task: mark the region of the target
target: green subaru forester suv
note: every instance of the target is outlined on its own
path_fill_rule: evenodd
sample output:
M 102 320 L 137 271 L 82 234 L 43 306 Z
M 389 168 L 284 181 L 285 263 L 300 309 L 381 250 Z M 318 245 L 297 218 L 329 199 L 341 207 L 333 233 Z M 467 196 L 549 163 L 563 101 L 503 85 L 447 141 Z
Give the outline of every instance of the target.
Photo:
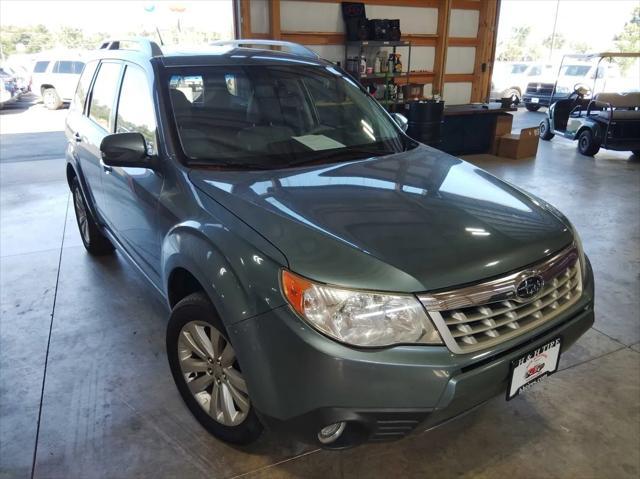
M 166 299 L 171 311 L 166 337 L 167 357 L 178 391 L 195 417 L 213 436 L 237 444 L 252 442 L 267 425 L 323 447 L 340 449 L 364 442 L 395 439 L 436 426 L 499 394 L 509 400 L 557 370 L 562 353 L 593 324 L 594 275 L 572 224 L 554 207 L 470 164 L 412 140 L 404 133 L 402 117 L 388 114 L 350 75 L 299 45 L 264 41 L 233 41 L 192 52 L 163 53 L 157 45 L 145 40 L 105 41 L 84 69 L 67 120 L 67 174 L 82 240 L 90 254 L 107 254 L 118 248 Z

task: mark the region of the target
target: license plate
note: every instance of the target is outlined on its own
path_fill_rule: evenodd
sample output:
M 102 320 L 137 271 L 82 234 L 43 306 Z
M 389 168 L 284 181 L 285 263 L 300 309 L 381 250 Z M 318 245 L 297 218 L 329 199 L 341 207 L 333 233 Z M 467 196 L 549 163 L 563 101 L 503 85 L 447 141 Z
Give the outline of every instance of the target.
M 531 99 L 531 103 L 537 104 L 538 102 L 539 104 L 539 98 L 535 98 L 535 97 Z
M 561 339 L 557 338 L 549 342 L 512 361 L 511 368 L 509 385 L 506 399 L 509 400 L 528 389 L 556 371 L 558 366 L 561 346 Z

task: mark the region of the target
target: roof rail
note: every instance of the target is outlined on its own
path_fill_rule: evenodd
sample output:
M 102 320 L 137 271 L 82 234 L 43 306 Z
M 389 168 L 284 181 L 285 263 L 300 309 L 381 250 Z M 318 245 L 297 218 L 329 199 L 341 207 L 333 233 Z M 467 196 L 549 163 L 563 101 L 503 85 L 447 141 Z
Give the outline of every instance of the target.
M 154 41 L 144 38 L 134 37 L 136 38 L 109 39 L 102 42 L 99 47 L 100 50 L 129 50 L 138 51 L 150 57 L 159 56 L 163 55 L 162 51 L 158 45 Z
M 237 47 L 248 46 L 249 48 L 253 45 L 258 46 L 276 46 L 286 48 L 291 53 L 310 58 L 316 59 L 320 58 L 318 54 L 312 50 L 302 45 L 296 43 L 284 41 L 257 39 L 241 39 L 239 40 L 224 40 L 211 42 L 209 45 L 214 46 L 233 46 Z

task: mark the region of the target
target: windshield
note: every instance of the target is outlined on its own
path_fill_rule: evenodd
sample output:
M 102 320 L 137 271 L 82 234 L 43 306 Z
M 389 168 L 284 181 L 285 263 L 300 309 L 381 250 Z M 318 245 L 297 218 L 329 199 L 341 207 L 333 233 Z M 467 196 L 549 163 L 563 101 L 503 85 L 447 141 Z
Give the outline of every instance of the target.
M 170 68 L 166 79 L 179 138 L 184 152 L 191 162 L 257 168 L 274 168 L 313 162 L 350 160 L 398 152 L 418 145 L 403 136 L 377 103 L 350 79 L 331 67 L 315 66 L 256 66 L 218 66 Z

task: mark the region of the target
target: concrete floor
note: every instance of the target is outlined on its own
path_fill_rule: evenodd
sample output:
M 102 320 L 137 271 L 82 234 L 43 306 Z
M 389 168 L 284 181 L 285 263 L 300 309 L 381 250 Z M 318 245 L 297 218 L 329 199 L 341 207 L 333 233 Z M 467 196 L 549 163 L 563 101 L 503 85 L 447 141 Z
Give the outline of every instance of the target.
M 576 155 L 575 144 L 561 139 L 540 143 L 537 159 L 515 161 L 486 156 L 472 156 L 471 161 L 557 205 L 577 225 L 595 269 L 597 289 L 596 324 L 561 360 L 561 371 L 526 394 L 507 404 L 501 396 L 466 416 L 431 432 L 416 435 L 395 443 L 369 445 L 342 452 L 319 451 L 267 434 L 253 447 L 241 451 L 214 440 L 196 423 L 181 401 L 171 379 L 163 345 L 167 308 L 120 255 L 96 260 L 83 251 L 65 182 L 61 147 L 64 111 L 52 112 L 28 103 L 0 112 L 0 300 L 0 478 L 168 477 L 255 478 L 280 477 L 622 477 L 637 478 L 640 473 L 640 316 L 640 162 L 627 159 L 630 155 L 601 151 L 594 160 Z M 539 122 L 541 114 L 518 113 L 515 124 L 518 128 Z

